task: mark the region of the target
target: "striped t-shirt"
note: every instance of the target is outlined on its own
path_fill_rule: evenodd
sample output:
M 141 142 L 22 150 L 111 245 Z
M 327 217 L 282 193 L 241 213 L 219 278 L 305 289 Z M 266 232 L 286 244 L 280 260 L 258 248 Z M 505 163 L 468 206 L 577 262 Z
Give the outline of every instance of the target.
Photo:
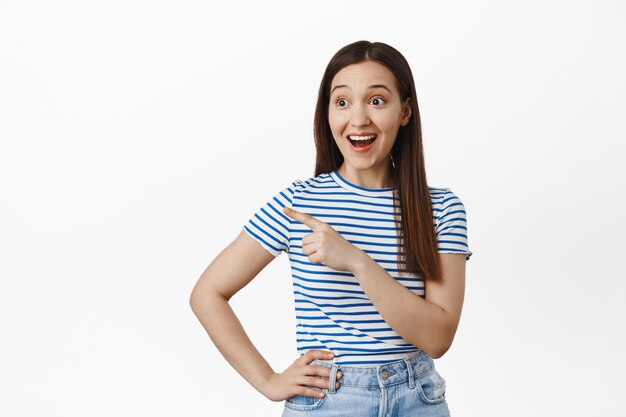
M 381 364 L 402 359 L 420 351 L 389 327 L 368 298 L 353 274 L 332 269 L 324 265 L 311 263 L 306 255 L 302 253 L 302 237 L 313 232 L 309 227 L 285 215 L 281 210 L 285 206 L 306 213 L 330 225 L 348 241 L 369 255 L 396 280 L 421 297 L 425 296 L 423 277 L 413 274 L 399 274 L 398 264 L 397 229 L 394 219 L 393 204 L 399 202 L 393 195 L 393 188 L 364 188 L 351 183 L 339 175 L 336 170 L 305 180 L 296 180 L 264 204 L 243 226 L 244 230 L 274 256 L 286 251 L 290 260 L 297 322 L 296 329 L 297 351 L 301 355 L 312 349 L 334 351 L 333 362 L 351 366 Z M 468 245 L 466 214 L 463 203 L 450 189 L 429 187 L 432 203 L 439 253 L 465 253 L 468 260 L 472 254 Z

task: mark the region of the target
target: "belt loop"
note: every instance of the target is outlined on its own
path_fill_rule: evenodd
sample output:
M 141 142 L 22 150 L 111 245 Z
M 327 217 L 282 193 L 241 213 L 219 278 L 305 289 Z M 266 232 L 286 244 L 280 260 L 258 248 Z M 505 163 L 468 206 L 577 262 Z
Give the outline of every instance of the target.
M 335 387 L 336 385 L 336 377 L 338 368 L 338 364 L 334 363 L 331 366 L 331 370 L 329 380 L 329 393 L 334 394 L 336 391 Z
M 408 377 L 409 388 L 411 389 L 415 388 L 415 381 L 413 371 L 413 365 L 410 359 L 404 359 L 404 361 L 407 367 Z

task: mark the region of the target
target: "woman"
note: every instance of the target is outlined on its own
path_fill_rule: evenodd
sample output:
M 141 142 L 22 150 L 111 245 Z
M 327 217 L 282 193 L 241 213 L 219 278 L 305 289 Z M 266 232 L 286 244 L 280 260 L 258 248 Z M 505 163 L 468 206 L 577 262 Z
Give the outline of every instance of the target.
M 320 416 L 449 415 L 445 394 L 445 381 L 434 368 L 433 358 L 439 358 L 450 348 L 459 322 L 464 295 L 465 263 L 472 253 L 468 248 L 466 216 L 463 204 L 449 188 L 428 187 L 426 180 L 419 113 L 412 72 L 405 58 L 388 44 L 359 41 L 343 47 L 332 58 L 321 81 L 315 117 L 314 132 L 317 154 L 314 178 L 294 181 L 265 204 L 245 224 L 239 236 L 208 266 L 191 293 L 190 306 L 226 360 L 254 387 L 272 401 L 284 401 L 283 417 L 314 411 Z M 289 256 L 292 269 L 297 321 L 298 358 L 284 372 L 276 373 L 253 346 L 227 301 L 284 250 Z

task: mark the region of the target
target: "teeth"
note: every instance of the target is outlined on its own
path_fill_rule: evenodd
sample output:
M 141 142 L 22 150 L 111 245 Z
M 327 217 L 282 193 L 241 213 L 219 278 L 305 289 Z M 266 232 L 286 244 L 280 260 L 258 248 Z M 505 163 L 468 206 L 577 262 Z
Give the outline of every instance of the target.
M 354 136 L 350 135 L 347 137 L 351 140 L 368 140 L 373 139 L 377 136 L 376 135 L 358 136 Z

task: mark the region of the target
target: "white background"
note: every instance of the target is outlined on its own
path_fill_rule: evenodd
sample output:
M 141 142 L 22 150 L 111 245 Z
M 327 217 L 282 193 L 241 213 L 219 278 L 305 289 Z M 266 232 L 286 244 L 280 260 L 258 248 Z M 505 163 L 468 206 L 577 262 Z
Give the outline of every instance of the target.
M 624 305 L 625 173 L 626 68 L 624 54 L 626 5 L 618 1 L 301 2 L 113 1 L 0 1 L 0 416 L 278 416 L 283 408 L 257 392 L 221 356 L 189 308 L 189 293 L 205 267 L 239 232 L 248 218 L 269 198 L 295 180 L 313 177 L 314 157 L 312 126 L 317 91 L 325 66 L 338 48 L 357 40 L 383 41 L 402 51 L 413 69 L 422 119 L 429 185 L 451 188 L 466 205 L 472 259 L 467 264 L 467 289 L 462 319 L 452 348 L 435 364 L 447 383 L 448 404 L 454 416 L 607 416 L 625 413 Z M 296 358 L 292 288 L 287 257 L 283 253 L 231 301 L 234 309 L 258 349 L 278 373 Z

